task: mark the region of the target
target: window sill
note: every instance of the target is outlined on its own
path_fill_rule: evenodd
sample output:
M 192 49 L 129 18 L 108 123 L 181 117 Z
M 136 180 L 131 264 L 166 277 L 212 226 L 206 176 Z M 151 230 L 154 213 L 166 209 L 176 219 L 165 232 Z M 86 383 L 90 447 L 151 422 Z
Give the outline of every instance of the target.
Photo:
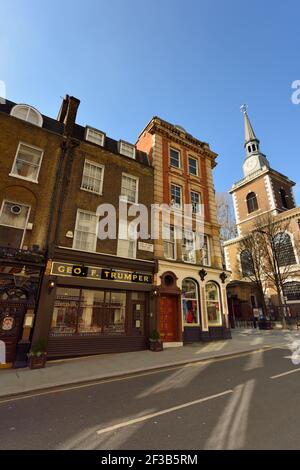
M 103 192 L 99 192 L 99 193 L 95 191 L 90 190 L 80 187 L 80 190 L 93 194 L 99 196 L 103 196 Z
M 9 176 L 13 177 L 14 178 L 20 179 L 33 183 L 37 184 L 40 183 L 36 180 L 31 179 L 26 177 L 20 176 L 22 175 L 17 175 L 10 173 L 9 172 Z

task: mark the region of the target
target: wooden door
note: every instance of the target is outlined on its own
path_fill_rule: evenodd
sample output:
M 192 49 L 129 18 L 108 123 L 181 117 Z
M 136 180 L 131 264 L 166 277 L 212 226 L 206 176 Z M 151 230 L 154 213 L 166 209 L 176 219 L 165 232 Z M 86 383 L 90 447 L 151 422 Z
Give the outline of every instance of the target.
M 178 341 L 178 319 L 177 300 L 177 296 L 160 296 L 160 333 L 162 341 L 169 342 Z
M 6 358 L 5 363 L 9 364 L 13 363 L 15 359 L 17 343 L 20 338 L 25 310 L 25 306 L 22 304 L 4 304 L 0 303 L 0 341 L 4 342 L 5 346 Z

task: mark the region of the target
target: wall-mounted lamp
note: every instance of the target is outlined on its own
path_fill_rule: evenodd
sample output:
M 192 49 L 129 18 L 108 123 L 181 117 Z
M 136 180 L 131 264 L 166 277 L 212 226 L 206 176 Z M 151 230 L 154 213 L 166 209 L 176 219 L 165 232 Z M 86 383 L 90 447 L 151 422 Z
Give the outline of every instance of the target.
M 152 296 L 154 297 L 158 296 L 158 290 L 156 289 L 155 288 L 152 292 Z
M 49 290 L 51 291 L 55 286 L 55 281 L 49 281 L 48 286 Z
M 219 277 L 220 277 L 221 280 L 223 284 L 224 284 L 226 280 L 228 277 L 226 273 L 224 272 L 222 272 Z
M 14 282 L 16 287 L 22 287 L 30 277 L 31 276 L 26 273 L 26 269 L 24 265 L 22 269 L 20 272 L 16 273 L 13 274 L 14 278 Z

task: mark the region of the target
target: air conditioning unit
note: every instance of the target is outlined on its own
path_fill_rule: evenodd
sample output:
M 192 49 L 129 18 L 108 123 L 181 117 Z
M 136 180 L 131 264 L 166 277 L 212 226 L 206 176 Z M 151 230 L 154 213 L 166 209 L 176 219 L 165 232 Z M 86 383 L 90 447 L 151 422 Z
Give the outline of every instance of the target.
M 19 205 L 15 204 L 11 206 L 10 210 L 12 213 L 12 214 L 16 215 L 20 215 L 22 211 L 22 207 Z

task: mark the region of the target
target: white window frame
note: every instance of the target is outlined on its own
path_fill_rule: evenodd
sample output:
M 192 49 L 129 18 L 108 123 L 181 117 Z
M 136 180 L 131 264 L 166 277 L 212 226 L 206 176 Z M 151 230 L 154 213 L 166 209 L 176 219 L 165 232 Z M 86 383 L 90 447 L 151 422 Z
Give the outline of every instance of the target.
M 38 181 L 41 167 L 44 154 L 44 150 L 38 147 L 29 144 L 24 142 L 19 142 L 12 166 L 10 171 L 9 176 L 16 178 L 22 179 L 33 183 L 37 184 L 40 182 Z M 13 173 L 14 168 L 16 164 L 21 145 L 23 145 L 30 148 L 41 152 L 41 155 L 38 169 L 36 179 L 29 178 L 24 176 Z
M 207 314 L 207 318 L 208 326 L 214 327 L 214 326 L 218 327 L 223 325 L 223 308 L 221 295 L 221 291 L 220 287 L 218 283 L 214 281 L 208 281 L 205 286 L 205 296 L 206 310 L 208 301 L 219 304 L 219 321 L 215 322 L 216 321 L 210 321 L 208 318 L 208 312 Z M 208 300 L 207 291 L 207 285 L 209 285 L 210 284 L 214 284 L 217 290 L 218 296 L 218 301 L 213 301 L 209 299 Z
M 182 259 L 184 263 L 192 264 L 196 264 L 197 259 L 196 258 L 196 248 L 195 244 L 196 240 L 196 235 L 194 231 L 188 230 L 185 231 L 183 230 L 181 247 L 182 251 Z M 185 248 L 184 240 L 187 239 L 185 240 L 189 239 L 186 237 L 186 232 L 189 232 L 189 234 L 192 234 L 192 239 L 190 240 L 193 244 L 193 249 L 188 251 L 193 252 L 194 258 L 194 260 L 192 261 L 184 258 L 184 249 L 186 253 L 187 252 L 188 252 Z
M 198 158 L 195 157 L 191 155 L 188 155 L 188 171 L 189 175 L 193 176 L 191 177 L 195 177 L 199 176 L 199 162 Z M 194 160 L 196 163 L 196 175 L 190 172 L 190 159 Z
M 176 234 L 176 230 L 174 226 L 172 225 L 164 224 L 165 229 L 166 228 L 169 227 L 170 232 L 172 227 L 173 229 L 174 238 L 172 242 L 169 240 L 163 240 L 163 246 L 164 254 L 164 258 L 168 260 L 173 260 L 173 261 L 177 259 L 177 244 L 176 239 L 177 241 Z M 172 243 L 174 250 L 173 248 L 174 257 L 170 257 L 166 256 L 165 249 L 165 243 Z
M 102 195 L 103 193 L 104 174 L 104 169 L 105 169 L 104 165 L 97 163 L 91 160 L 85 159 L 83 169 L 82 176 L 81 185 L 80 189 L 84 191 L 90 192 L 90 193 L 98 195 Z M 102 176 L 100 182 L 100 188 L 99 192 L 84 188 L 83 186 L 82 188 L 84 174 L 85 166 L 86 163 L 90 164 L 102 169 Z
M 104 146 L 106 134 L 103 132 L 99 130 L 89 126 L 86 126 L 85 135 L 85 140 L 96 145 L 98 145 L 102 147 Z M 90 132 L 93 132 L 100 136 L 101 136 L 101 143 L 95 142 L 92 140 L 90 140 L 89 136 Z
M 198 191 L 191 190 L 190 192 L 190 196 L 191 204 L 193 205 L 192 197 L 192 193 L 195 194 L 197 194 L 199 196 L 198 207 L 198 211 L 194 212 L 195 211 L 192 211 L 193 215 L 200 214 L 200 216 L 202 212 L 201 208 L 202 202 L 202 197 L 201 193 L 197 192 Z
M 170 194 L 171 206 L 173 209 L 182 210 L 183 206 L 183 192 L 182 187 L 178 184 L 171 182 L 170 187 Z M 180 188 L 180 204 L 178 207 L 177 204 L 176 202 L 173 206 L 172 201 L 172 186 L 174 186 Z
M 23 230 L 23 234 L 20 245 L 20 249 L 22 249 L 24 242 L 25 237 L 28 223 L 30 215 L 31 210 L 31 206 L 30 205 L 14 201 L 8 200 L 9 199 L 4 199 L 2 202 L 1 208 L 0 211 L 0 217 L 2 214 L 5 203 L 7 203 L 19 205 L 28 208 L 28 212 L 24 228 Z M 21 229 L 11 225 L 4 224 L 0 222 L 0 226 L 2 226 L 12 228 L 17 230 L 21 230 Z
M 193 324 L 187 323 L 184 321 L 183 314 L 183 304 L 184 300 L 194 300 L 196 299 L 188 298 L 183 298 L 183 296 L 181 296 L 182 314 L 182 321 L 183 325 L 191 328 L 194 327 L 198 327 L 202 324 L 200 322 L 201 312 L 200 307 L 201 309 L 199 295 L 198 290 L 199 292 L 199 286 L 197 282 L 193 278 L 187 277 L 182 280 L 182 283 L 181 288 L 185 280 L 189 280 L 193 282 L 195 284 L 196 290 L 197 311 L 197 318 L 198 322 Z
M 204 240 L 206 237 L 207 243 L 207 252 L 208 264 L 206 264 L 204 263 L 204 259 L 202 259 L 202 263 L 200 263 L 204 266 L 210 267 L 211 265 L 211 247 L 210 238 L 209 236 L 204 234 Z M 202 250 L 202 252 L 204 248 L 204 244 Z
M 182 165 L 181 167 L 181 154 L 180 150 L 177 149 L 173 147 L 170 147 L 169 150 L 169 162 L 171 167 L 177 169 L 181 169 Z M 173 151 L 177 153 L 178 153 L 178 160 L 179 166 L 172 165 L 171 160 L 171 151 Z
M 122 155 L 135 160 L 136 158 L 136 149 L 135 145 L 132 144 L 128 142 L 123 140 L 119 140 L 119 153 Z M 133 155 L 131 156 L 126 153 L 123 152 L 125 151 L 124 148 L 126 146 L 130 147 L 133 151 Z
M 30 123 L 39 127 L 42 127 L 43 125 L 43 118 L 40 112 L 35 108 L 29 105 L 23 104 L 17 104 L 11 109 L 10 114 L 11 116 L 24 121 Z M 27 115 L 25 119 L 21 118 L 17 115 L 14 113 L 18 112 L 19 107 L 20 108 L 27 108 Z M 38 124 L 34 123 L 28 119 L 31 111 L 38 117 Z
M 97 244 L 97 240 L 98 240 L 97 236 L 98 230 L 98 223 L 97 223 L 95 235 L 95 240 L 93 249 L 88 251 L 81 248 L 77 248 L 75 245 L 76 239 L 76 232 L 79 221 L 79 213 L 83 213 L 95 216 L 97 215 L 95 212 L 87 211 L 83 209 L 77 209 L 74 234 L 73 241 L 73 243 L 72 248 L 79 251 L 96 252 Z M 89 232 L 87 233 L 92 233 L 90 232 Z
M 124 172 L 122 173 L 121 184 L 121 190 L 120 197 L 122 198 L 126 198 L 128 204 L 138 204 L 139 197 L 139 178 L 133 175 Z M 123 185 L 122 186 L 123 180 L 123 176 L 127 177 L 128 178 L 135 179 L 136 183 L 136 193 L 135 202 L 129 201 L 127 197 L 127 196 L 121 194 Z

